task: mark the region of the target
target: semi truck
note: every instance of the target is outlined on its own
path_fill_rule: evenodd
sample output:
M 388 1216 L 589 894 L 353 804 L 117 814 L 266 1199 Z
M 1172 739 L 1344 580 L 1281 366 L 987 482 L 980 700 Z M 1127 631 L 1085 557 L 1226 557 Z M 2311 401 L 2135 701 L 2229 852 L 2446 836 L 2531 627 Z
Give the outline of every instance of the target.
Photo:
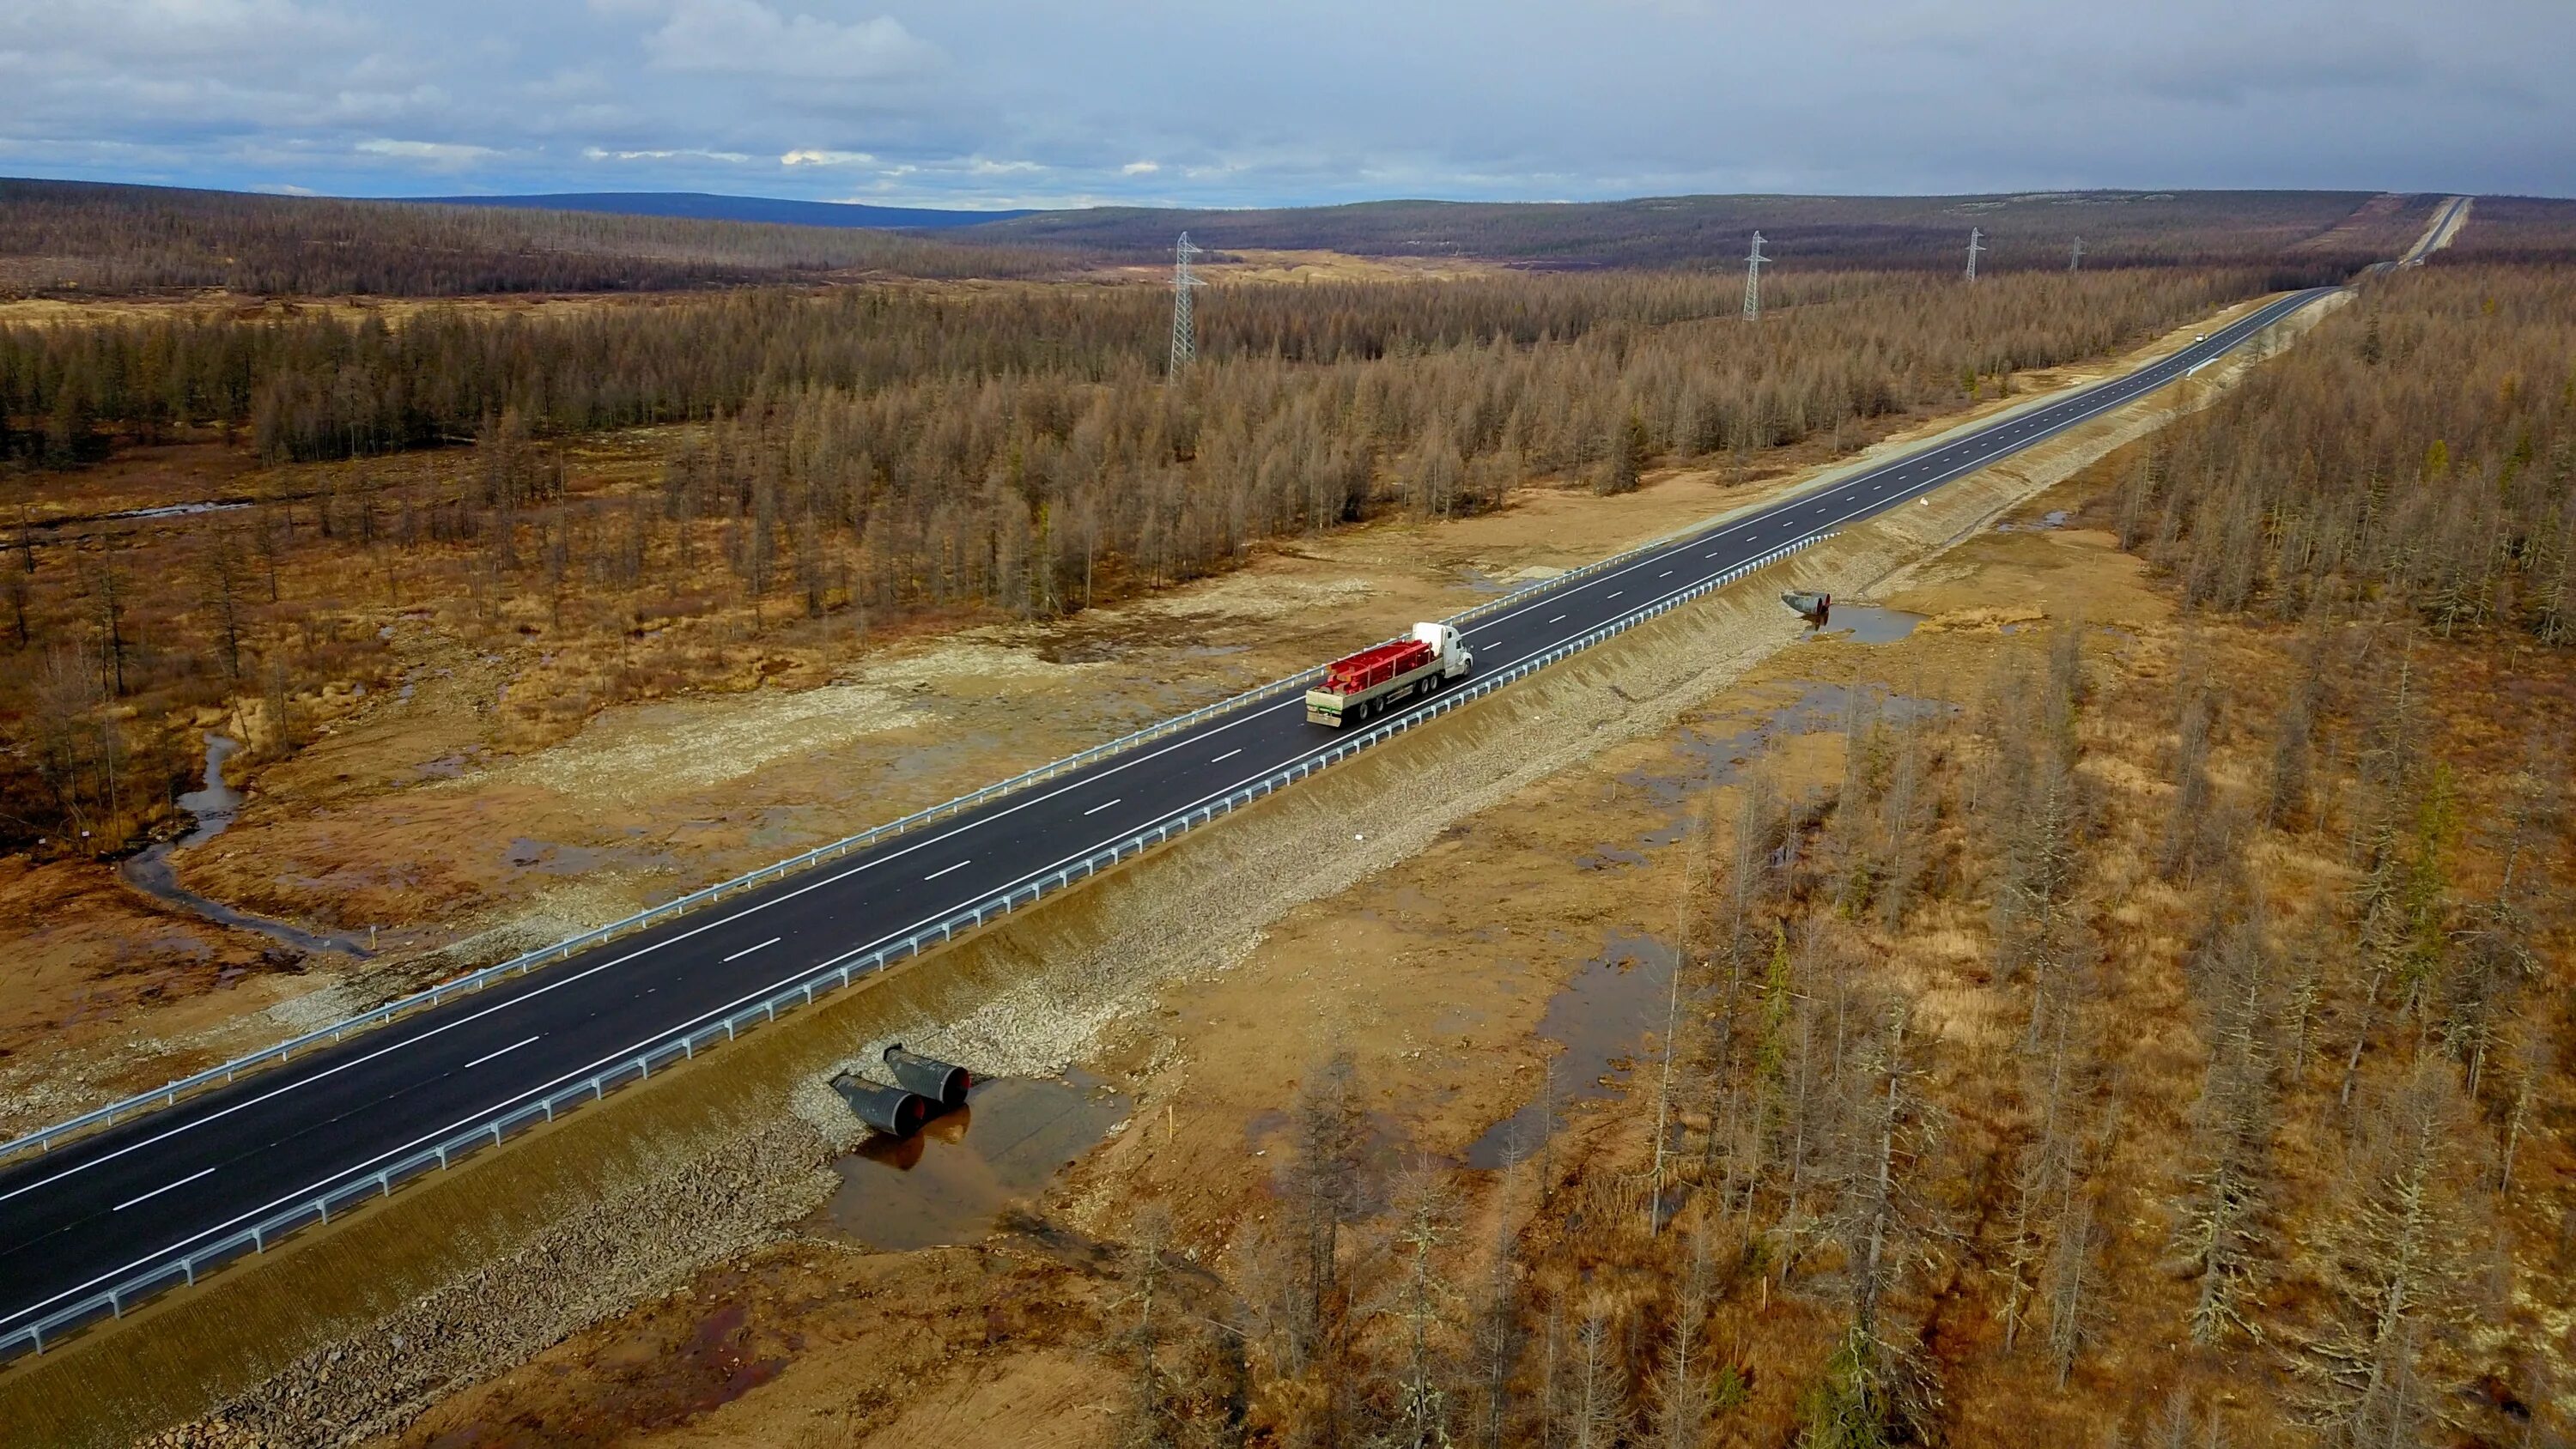
M 1472 656 L 1455 627 L 1438 622 L 1418 622 L 1409 637 L 1374 646 L 1327 665 L 1323 680 L 1305 696 L 1307 721 L 1333 727 L 1373 717 L 1404 701 L 1428 695 L 1449 681 L 1464 677 L 1472 667 Z

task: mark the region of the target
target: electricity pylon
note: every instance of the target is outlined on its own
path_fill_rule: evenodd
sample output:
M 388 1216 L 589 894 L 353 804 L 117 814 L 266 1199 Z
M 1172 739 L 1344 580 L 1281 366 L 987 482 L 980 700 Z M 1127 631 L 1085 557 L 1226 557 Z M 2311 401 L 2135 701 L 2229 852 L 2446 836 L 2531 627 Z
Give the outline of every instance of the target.
M 1980 229 L 1972 228 L 1971 240 L 1968 247 L 1968 257 L 1966 271 L 1966 279 L 1972 283 L 1977 277 L 1977 260 L 1981 251 L 1985 249 L 1981 241 L 1982 234 Z
M 1758 320 L 1760 313 L 1760 268 L 1766 260 L 1761 251 L 1764 239 L 1757 230 L 1753 235 L 1751 249 L 1747 259 L 1748 269 L 1742 309 L 1743 319 L 1749 321 Z
M 2069 270 L 2071 272 L 2080 270 L 2080 264 L 2084 250 L 2080 236 L 2074 239 L 2071 252 Z
M 1174 305 L 1168 376 L 1175 378 L 1195 360 L 1195 340 L 1192 289 L 1203 284 L 1193 274 L 1190 260 L 1202 250 L 1193 244 L 1184 230 L 1175 246 Z

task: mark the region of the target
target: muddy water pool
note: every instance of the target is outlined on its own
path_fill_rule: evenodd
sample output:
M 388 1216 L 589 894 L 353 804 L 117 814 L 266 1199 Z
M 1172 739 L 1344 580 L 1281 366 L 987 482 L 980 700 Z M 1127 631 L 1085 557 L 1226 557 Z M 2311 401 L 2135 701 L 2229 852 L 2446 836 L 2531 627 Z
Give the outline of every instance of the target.
M 1127 1116 L 1133 1104 L 1097 1077 L 1076 1070 L 1059 1079 L 988 1079 L 975 1084 L 966 1106 L 938 1118 L 908 1140 L 876 1136 L 833 1164 L 841 1183 L 805 1226 L 807 1232 L 890 1252 L 977 1242 L 993 1229 L 1007 1207 L 1037 1197 L 1058 1175 Z

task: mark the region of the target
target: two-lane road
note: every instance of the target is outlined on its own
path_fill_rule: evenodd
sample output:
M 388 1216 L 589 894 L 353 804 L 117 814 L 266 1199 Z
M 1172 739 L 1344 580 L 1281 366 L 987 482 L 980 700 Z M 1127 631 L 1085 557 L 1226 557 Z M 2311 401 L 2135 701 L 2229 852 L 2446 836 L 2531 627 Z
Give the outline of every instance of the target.
M 1294 693 L 1264 699 L 926 828 L 375 1030 L 0 1170 L 0 1337 L 293 1203 L 379 1172 L 387 1163 L 624 1059 L 682 1027 L 700 1024 L 1012 889 L 1335 746 L 1344 736 L 1306 723 Z M 1746 517 L 1666 542 L 1623 563 L 1529 595 L 1464 629 L 1480 674 L 1506 668 L 1639 611 L 1771 550 L 1897 506 L 2175 380 L 2334 289 L 2287 295 L 2163 361 L 2041 408 L 2025 411 Z

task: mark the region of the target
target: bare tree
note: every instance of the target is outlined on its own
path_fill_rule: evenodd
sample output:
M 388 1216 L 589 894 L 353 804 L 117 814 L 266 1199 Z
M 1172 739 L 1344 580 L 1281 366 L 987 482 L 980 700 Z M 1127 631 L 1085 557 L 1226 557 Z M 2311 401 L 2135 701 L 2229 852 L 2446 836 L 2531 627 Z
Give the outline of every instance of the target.
M 1510 1384 L 1525 1349 L 1528 1335 L 1522 1324 L 1517 1241 L 1513 1228 L 1512 1189 L 1521 1175 L 1516 1155 L 1506 1161 L 1499 1176 L 1495 1204 L 1495 1235 L 1489 1251 L 1485 1278 L 1471 1311 L 1470 1366 L 1477 1396 L 1478 1440 L 1489 1449 L 1501 1449 L 1512 1420 Z
M 2307 1407 L 2331 1442 L 2359 1449 L 2423 1443 L 2445 1413 L 2444 1379 L 2468 1376 L 2455 1352 L 2469 1348 L 2471 1327 L 2481 1319 L 2467 1246 L 2484 1239 L 2485 1188 L 2470 1150 L 2472 1112 L 2453 1062 L 2428 1052 L 2362 1116 L 2361 1137 L 2345 1170 L 2333 1176 L 2336 1192 L 2316 1235 L 2327 1298 L 2321 1320 L 2304 1338 L 2297 1363 L 2308 1385 Z
M 1400 1354 L 1389 1387 L 1393 1405 L 1390 1421 L 1375 1442 L 1393 1449 L 1439 1449 L 1452 1443 L 1452 1427 L 1458 1416 L 1452 1392 L 1455 1368 L 1446 1341 L 1454 1326 L 1453 1295 L 1436 1257 L 1453 1235 L 1457 1203 L 1440 1169 L 1422 1162 L 1407 1170 L 1396 1185 L 1393 1205 L 1397 1220 L 1394 1232 L 1395 1277 L 1374 1307 L 1374 1314 L 1396 1320 Z
M 1625 1365 L 1614 1335 L 1614 1325 L 1606 1311 L 1597 1308 L 1587 1313 L 1576 1333 L 1570 1360 L 1570 1404 L 1557 1440 L 1571 1449 L 1614 1449 L 1626 1436 L 1631 1415 Z
M 1692 1230 L 1689 1261 L 1682 1274 L 1674 1309 L 1667 1329 L 1656 1374 L 1652 1442 L 1666 1449 L 1700 1449 L 1710 1415 L 1712 1381 L 1700 1341 L 1706 1330 L 1715 1283 L 1713 1256 L 1707 1227 L 1704 1221 Z
M 242 611 L 242 565 L 234 534 L 228 530 L 219 532 L 200 565 L 203 599 L 213 613 L 217 642 L 221 644 L 227 679 L 238 683 L 241 677 Z
M 2277 1125 L 2271 1054 L 2272 1006 L 2259 931 L 2240 921 L 2225 929 L 2203 970 L 2204 1032 L 2209 1051 L 2188 1154 L 2190 1164 L 2173 1237 L 2177 1257 L 2196 1285 L 2187 1319 L 2194 1342 L 2209 1345 L 2233 1330 L 2252 1330 L 2245 1312 L 2268 1250 L 2265 1219 L 2271 1146 Z

